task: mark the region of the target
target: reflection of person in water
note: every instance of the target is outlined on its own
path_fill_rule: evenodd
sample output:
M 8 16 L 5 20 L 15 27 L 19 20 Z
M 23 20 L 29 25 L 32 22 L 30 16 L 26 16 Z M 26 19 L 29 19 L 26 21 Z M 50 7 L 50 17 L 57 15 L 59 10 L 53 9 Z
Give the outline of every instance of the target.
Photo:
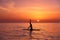
M 29 32 L 30 40 L 32 37 L 32 28 L 33 30 L 31 20 L 30 18 L 30 23 L 28 24 L 30 24 L 28 28 L 30 30 Z
M 29 30 L 30 30 L 34 29 L 32 27 L 31 20 L 30 18 L 30 22 L 29 25 L 30 23 Z
M 30 39 L 32 39 L 32 30 L 30 30 L 29 33 Z

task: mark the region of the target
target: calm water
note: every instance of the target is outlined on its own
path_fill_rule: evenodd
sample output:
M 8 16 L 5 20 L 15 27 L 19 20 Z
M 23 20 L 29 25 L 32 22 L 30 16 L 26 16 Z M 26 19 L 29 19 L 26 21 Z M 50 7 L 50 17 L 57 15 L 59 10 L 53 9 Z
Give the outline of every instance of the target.
M 31 23 L 33 24 L 33 28 L 36 29 L 40 29 L 40 31 L 32 31 L 24 30 L 22 29 L 27 29 L 29 27 L 29 23 L 0 23 L 0 40 L 60 40 L 60 23 Z

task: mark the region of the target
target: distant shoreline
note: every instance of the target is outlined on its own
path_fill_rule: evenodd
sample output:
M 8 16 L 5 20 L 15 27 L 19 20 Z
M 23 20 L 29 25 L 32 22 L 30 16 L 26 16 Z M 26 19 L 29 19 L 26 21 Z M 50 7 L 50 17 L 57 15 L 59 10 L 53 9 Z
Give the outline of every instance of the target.
M 30 23 L 28 22 L 0 22 L 1 23 Z M 60 22 L 31 22 L 34 23 L 60 23 Z

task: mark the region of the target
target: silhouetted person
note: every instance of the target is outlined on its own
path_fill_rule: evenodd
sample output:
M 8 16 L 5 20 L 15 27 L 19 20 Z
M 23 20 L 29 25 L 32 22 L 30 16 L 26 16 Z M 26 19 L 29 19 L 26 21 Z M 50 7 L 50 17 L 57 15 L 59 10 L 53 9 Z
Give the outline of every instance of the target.
M 30 23 L 29 28 L 30 32 L 29 37 L 30 35 L 30 40 L 32 39 L 32 29 L 33 31 L 31 20 L 30 18 L 30 22 L 29 25 Z
M 34 29 L 32 27 L 31 20 L 30 18 L 30 22 L 29 25 L 30 23 L 29 30 L 30 30 Z

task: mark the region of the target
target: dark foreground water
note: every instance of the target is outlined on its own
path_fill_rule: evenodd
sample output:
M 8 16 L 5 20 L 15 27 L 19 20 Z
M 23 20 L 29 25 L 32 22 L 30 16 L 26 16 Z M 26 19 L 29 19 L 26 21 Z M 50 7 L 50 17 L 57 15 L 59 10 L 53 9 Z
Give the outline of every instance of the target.
M 60 40 L 60 23 L 31 23 L 33 24 L 33 28 L 36 29 L 40 29 L 40 31 L 36 30 L 38 31 L 35 30 L 33 31 L 24 30 L 22 29 L 27 29 L 29 27 L 29 23 L 0 23 L 0 40 Z

